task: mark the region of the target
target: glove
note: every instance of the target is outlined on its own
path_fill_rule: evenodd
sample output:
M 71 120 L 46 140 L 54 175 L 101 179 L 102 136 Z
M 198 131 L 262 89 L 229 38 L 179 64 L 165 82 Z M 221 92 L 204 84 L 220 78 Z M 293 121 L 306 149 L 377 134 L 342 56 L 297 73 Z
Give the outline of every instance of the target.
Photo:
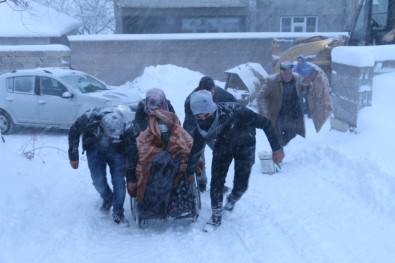
M 73 169 L 78 169 L 79 165 L 79 160 L 70 160 L 70 164 Z
M 279 149 L 281 150 L 278 150 L 272 153 L 272 159 L 275 164 L 277 164 L 281 163 L 284 157 L 284 154 L 283 149 Z
M 127 184 L 127 188 L 128 192 L 131 197 L 136 197 L 137 195 L 137 183 L 129 182 Z

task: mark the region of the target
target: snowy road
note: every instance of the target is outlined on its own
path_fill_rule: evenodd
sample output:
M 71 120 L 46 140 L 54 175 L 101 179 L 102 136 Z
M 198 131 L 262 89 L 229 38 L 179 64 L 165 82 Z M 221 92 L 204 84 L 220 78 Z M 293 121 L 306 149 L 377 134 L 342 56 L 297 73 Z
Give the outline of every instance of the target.
M 168 258 L 173 262 L 323 262 L 385 262 L 394 252 L 393 238 L 395 234 L 393 196 L 395 192 L 395 179 L 389 174 L 380 170 L 376 163 L 368 160 L 353 160 L 329 146 L 324 146 L 298 138 L 287 152 L 287 159 L 280 174 L 268 175 L 260 173 L 259 160 L 255 163 L 248 191 L 232 213 L 226 213 L 221 227 L 215 233 L 204 233 L 200 230 L 210 215 L 208 191 L 202 194 L 202 208 L 201 215 L 196 223 L 182 221 L 168 222 L 151 222 L 143 229 L 138 229 L 133 222 L 129 228 L 121 229 L 111 225 L 111 215 L 99 212 L 100 201 L 91 184 L 87 167 L 84 162 L 76 172 L 69 167 L 67 157 L 63 151 L 45 147 L 37 151 L 34 161 L 18 160 L 24 164 L 14 168 L 18 180 L 11 180 L 21 192 L 7 194 L 8 201 L 2 203 L 1 227 L 2 231 L 0 241 L 8 240 L 1 247 L 7 251 L 15 251 L 0 257 L 0 262 L 23 262 L 28 254 L 31 262 L 104 262 L 117 258 L 122 262 L 133 260 L 149 260 Z M 65 151 L 67 147 L 67 135 L 38 136 L 34 139 L 36 147 L 52 145 Z M 12 135 L 7 137 L 7 145 L 22 145 L 32 137 L 28 135 Z M 131 217 L 127 199 L 125 206 L 129 220 Z M 231 173 L 226 185 L 231 185 Z
M 214 233 L 204 233 L 201 229 L 210 216 L 209 192 L 202 193 L 202 210 L 198 221 L 194 223 L 182 221 L 149 223 L 144 229 L 138 229 L 133 222 L 129 228 L 118 228 L 112 224 L 110 214 L 104 214 L 98 210 L 101 202 L 92 185 L 84 155 L 78 170 L 71 169 L 67 157 L 67 134 L 38 134 L 34 136 L 26 134 L 7 135 L 5 144 L 0 144 L 0 162 L 2 182 L 0 186 L 0 263 L 28 262 L 32 263 L 73 262 L 83 263 L 98 262 L 230 262 L 239 262 L 346 263 L 391 263 L 395 257 L 395 165 L 392 152 L 395 127 L 384 119 L 382 113 L 392 107 L 390 97 L 395 97 L 392 85 L 395 74 L 390 74 L 374 80 L 382 85 L 375 90 L 376 105 L 361 111 L 360 129 L 358 134 L 344 133 L 331 130 L 327 123 L 319 134 L 315 133 L 311 121 L 307 120 L 307 138 L 295 138 L 285 149 L 286 159 L 281 173 L 273 175 L 261 174 L 258 157 L 253 167 L 249 188 L 232 213 L 225 213 L 222 226 Z M 34 160 L 27 160 L 20 152 L 39 147 L 44 147 L 35 151 Z M 259 130 L 257 151 L 267 150 L 267 143 Z M 168 86 L 174 86 L 170 67 L 169 79 L 160 80 Z M 125 203 L 126 214 L 131 221 L 128 199 Z M 182 99 L 176 105 L 176 111 L 182 111 Z M 230 172 L 226 185 L 231 186 L 232 176 Z M 208 164 L 212 154 L 206 149 Z

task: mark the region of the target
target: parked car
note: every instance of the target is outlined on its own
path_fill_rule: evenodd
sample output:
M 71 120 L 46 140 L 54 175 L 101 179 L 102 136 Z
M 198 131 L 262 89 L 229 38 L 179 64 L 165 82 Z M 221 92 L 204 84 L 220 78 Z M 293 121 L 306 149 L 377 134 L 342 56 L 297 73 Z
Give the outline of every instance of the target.
M 142 98 L 137 94 L 120 87 L 110 87 L 98 79 L 86 73 L 68 68 L 38 68 L 34 69 L 29 69 L 17 70 L 0 75 L 0 128 L 3 135 L 11 132 L 15 126 L 55 128 L 64 129 L 69 129 L 74 122 L 82 113 L 91 108 L 99 106 L 113 106 L 118 108 L 132 121 L 134 118 L 138 103 Z

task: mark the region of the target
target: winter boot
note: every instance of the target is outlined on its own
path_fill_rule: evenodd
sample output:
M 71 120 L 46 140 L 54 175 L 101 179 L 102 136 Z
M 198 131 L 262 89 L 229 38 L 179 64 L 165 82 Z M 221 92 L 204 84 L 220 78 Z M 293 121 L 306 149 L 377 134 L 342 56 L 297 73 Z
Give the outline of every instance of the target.
M 221 224 L 221 216 L 212 216 L 208 222 L 205 225 L 203 229 L 204 232 L 212 232 L 216 230 Z
M 104 199 L 102 205 L 100 209 L 101 211 L 105 212 L 109 211 L 112 205 L 112 199 Z
M 222 213 L 222 202 L 218 207 L 212 208 L 212 215 L 210 219 L 206 224 L 203 229 L 204 232 L 210 232 L 214 231 L 221 225 Z
M 120 227 L 128 227 L 129 225 L 129 221 L 127 220 L 123 214 L 116 214 L 118 215 L 113 215 L 113 219 L 115 224 L 116 224 Z
M 239 199 L 235 198 L 232 194 L 229 194 L 226 198 L 226 203 L 224 207 L 225 210 L 229 211 L 233 211 L 235 205 L 238 200 Z

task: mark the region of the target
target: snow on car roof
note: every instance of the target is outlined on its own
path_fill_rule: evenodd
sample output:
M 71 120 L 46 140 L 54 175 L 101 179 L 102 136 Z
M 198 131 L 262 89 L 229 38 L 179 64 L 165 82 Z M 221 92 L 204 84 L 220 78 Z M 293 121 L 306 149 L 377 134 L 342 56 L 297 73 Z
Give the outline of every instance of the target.
M 70 73 L 81 75 L 86 73 L 76 70 L 65 67 L 41 67 L 43 68 L 23 69 L 18 69 L 7 73 L 3 73 L 8 75 L 11 74 L 19 74 L 19 73 L 31 75 L 37 75 L 46 74 L 44 73 L 52 74 L 58 76 L 70 75 Z

